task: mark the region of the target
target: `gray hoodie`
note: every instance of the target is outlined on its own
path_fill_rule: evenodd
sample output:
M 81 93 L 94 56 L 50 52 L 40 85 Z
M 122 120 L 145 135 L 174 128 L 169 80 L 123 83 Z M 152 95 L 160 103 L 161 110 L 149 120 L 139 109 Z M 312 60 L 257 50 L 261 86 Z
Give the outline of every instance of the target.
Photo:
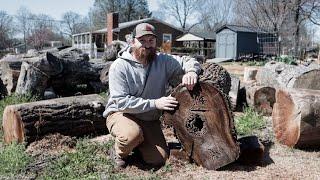
M 167 55 L 168 54 L 158 53 L 155 60 L 145 67 L 134 58 L 131 54 L 131 49 L 129 46 L 127 49 L 119 53 L 119 58 L 113 62 L 109 70 L 109 85 L 110 95 L 103 116 L 107 117 L 109 113 L 121 111 L 121 112 L 128 113 L 141 120 L 149 121 L 158 120 L 161 114 L 160 110 L 156 109 L 155 100 L 164 96 L 166 92 L 166 88 L 168 84 L 176 84 L 175 81 L 181 82 L 182 75 L 186 72 L 193 71 L 199 74 L 200 70 L 200 64 L 193 58 L 181 58 L 177 56 Z

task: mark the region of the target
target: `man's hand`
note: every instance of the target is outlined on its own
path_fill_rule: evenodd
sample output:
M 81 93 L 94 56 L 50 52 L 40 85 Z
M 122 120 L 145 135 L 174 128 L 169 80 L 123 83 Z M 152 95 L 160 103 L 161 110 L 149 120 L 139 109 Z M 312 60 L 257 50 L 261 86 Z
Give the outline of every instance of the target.
M 178 103 L 177 99 L 171 96 L 167 96 L 169 97 L 162 97 L 158 99 L 155 100 L 155 104 L 157 109 L 162 110 L 174 110 L 175 106 L 176 107 Z
M 189 72 L 185 74 L 182 79 L 182 84 L 186 86 L 188 90 L 192 90 L 196 83 L 197 83 L 198 75 L 194 72 Z

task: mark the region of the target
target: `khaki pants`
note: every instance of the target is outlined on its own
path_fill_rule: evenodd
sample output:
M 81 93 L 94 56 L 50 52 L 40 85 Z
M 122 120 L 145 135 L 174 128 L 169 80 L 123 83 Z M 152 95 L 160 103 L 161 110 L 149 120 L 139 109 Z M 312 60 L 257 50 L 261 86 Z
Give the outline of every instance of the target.
M 109 131 L 112 136 L 115 137 L 115 148 L 116 154 L 122 158 L 126 158 L 133 149 L 137 147 L 141 154 L 144 161 L 149 164 L 157 166 L 165 164 L 165 162 L 168 158 L 168 149 L 161 127 L 160 121 L 145 121 L 139 120 L 127 114 L 121 112 L 117 112 L 108 116 L 107 119 L 106 124 Z

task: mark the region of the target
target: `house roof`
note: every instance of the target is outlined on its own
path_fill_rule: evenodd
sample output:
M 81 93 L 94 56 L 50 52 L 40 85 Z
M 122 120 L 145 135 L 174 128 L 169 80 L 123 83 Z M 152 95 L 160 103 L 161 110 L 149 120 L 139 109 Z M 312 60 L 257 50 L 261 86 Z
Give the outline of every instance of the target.
M 215 38 L 215 33 L 205 32 L 199 33 L 189 32 L 185 34 L 178 38 L 176 41 L 198 41 L 209 40 L 213 40 L 214 42 Z
M 232 30 L 230 31 L 239 32 L 245 32 L 256 33 L 260 33 L 260 32 L 264 33 L 266 32 L 258 29 L 259 28 L 245 26 L 233 25 L 223 25 L 223 26 L 217 29 L 216 32 L 217 33 L 218 33 L 224 29 L 227 29 L 225 28 Z
M 183 31 L 182 30 L 170 24 L 156 18 L 152 17 L 149 18 L 147 18 L 138 20 L 128 21 L 130 22 L 119 23 L 119 27 L 114 29 L 113 28 L 113 32 L 118 32 L 122 29 L 129 27 L 134 26 L 141 23 L 148 22 L 154 20 L 152 21 L 157 21 L 170 27 L 179 31 Z M 98 30 L 92 32 L 95 33 L 105 33 L 107 32 L 107 28 L 105 28 Z

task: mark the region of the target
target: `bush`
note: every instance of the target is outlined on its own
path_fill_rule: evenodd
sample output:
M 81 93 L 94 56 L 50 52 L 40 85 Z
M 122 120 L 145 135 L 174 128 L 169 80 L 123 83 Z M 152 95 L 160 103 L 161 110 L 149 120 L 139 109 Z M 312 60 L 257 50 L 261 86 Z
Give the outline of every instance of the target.
M 262 115 L 261 115 L 253 110 L 252 108 L 248 107 L 244 109 L 244 114 L 236 118 L 235 119 L 235 126 L 238 134 L 243 136 L 246 135 L 253 135 L 254 131 L 262 129 L 266 127 L 266 123 L 265 120 Z
M 295 61 L 294 57 L 290 56 L 279 56 L 281 57 L 277 57 L 276 60 L 276 61 L 285 63 L 291 65 L 297 65 L 296 61 Z

